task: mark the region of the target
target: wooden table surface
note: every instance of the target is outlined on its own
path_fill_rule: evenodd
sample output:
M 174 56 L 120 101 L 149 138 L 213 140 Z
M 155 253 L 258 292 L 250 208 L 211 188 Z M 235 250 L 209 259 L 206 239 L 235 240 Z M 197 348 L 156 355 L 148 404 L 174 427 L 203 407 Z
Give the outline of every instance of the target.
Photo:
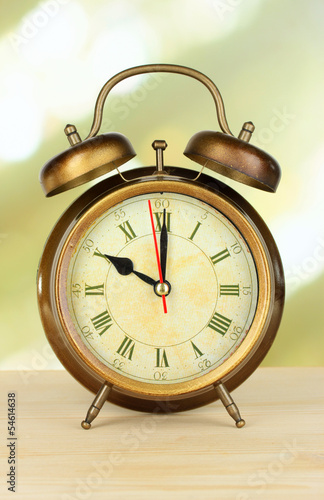
M 307 500 L 324 498 L 324 418 L 323 414 L 324 368 L 259 368 L 233 395 L 247 424 L 239 430 L 219 402 L 188 412 L 169 415 L 153 415 L 134 412 L 106 403 L 90 431 L 83 430 L 80 424 L 94 396 L 63 371 L 0 372 L 1 402 L 1 431 L 0 498 L 72 500 L 103 499 L 159 500 L 167 497 L 171 500 L 232 499 L 236 500 L 271 499 Z M 15 494 L 7 490 L 6 475 L 9 471 L 7 439 L 7 392 L 16 392 L 17 438 L 16 444 L 17 462 L 17 490 Z

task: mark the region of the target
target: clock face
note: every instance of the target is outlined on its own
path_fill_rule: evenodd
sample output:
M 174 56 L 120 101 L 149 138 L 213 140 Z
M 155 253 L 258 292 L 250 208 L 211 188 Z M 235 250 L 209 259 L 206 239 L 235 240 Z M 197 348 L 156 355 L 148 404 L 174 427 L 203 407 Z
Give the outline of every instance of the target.
M 255 315 L 258 301 L 258 278 L 253 256 L 243 236 L 229 219 L 209 204 L 190 196 L 169 192 L 145 194 L 129 198 L 97 216 L 94 222 L 82 234 L 74 248 L 67 269 L 65 289 L 68 313 L 78 335 L 84 344 L 99 361 L 115 372 L 134 380 L 155 384 L 171 384 L 193 380 L 218 367 L 232 355 L 247 336 Z M 170 285 L 170 293 L 165 297 L 167 314 L 164 310 L 162 298 L 155 293 L 155 287 L 129 269 L 122 269 L 122 258 L 130 259 L 135 272 L 142 273 L 153 282 L 160 281 L 149 209 L 149 199 L 151 203 L 158 247 L 164 218 L 168 233 L 166 279 Z

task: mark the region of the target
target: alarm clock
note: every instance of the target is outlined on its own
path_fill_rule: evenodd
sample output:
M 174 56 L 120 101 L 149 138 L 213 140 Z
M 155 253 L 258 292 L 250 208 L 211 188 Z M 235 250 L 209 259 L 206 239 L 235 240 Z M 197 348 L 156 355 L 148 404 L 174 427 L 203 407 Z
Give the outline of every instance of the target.
M 111 78 L 100 91 L 96 104 L 93 123 L 88 137 L 82 141 L 74 124 L 64 128 L 71 147 L 45 164 L 40 174 L 40 181 L 46 196 L 53 196 L 114 171 L 114 175 L 94 185 L 74 202 L 59 219 L 47 240 L 39 266 L 37 282 L 39 310 L 46 336 L 59 360 L 75 379 L 96 395 L 81 425 L 88 430 L 106 400 L 137 411 L 182 411 L 192 409 L 220 399 L 238 427 L 243 427 L 245 423 L 230 393 L 250 376 L 264 358 L 276 336 L 284 306 L 284 274 L 278 249 L 268 228 L 254 208 L 235 191 L 207 173 L 214 172 L 265 191 L 275 192 L 281 177 L 280 167 L 273 157 L 249 143 L 255 125 L 246 121 L 237 139 L 228 127 L 221 93 L 209 78 L 196 70 L 179 65 L 153 64 L 128 69 Z M 155 140 L 152 145 L 156 153 L 156 165 L 122 172 L 118 168 L 136 155 L 127 137 L 119 133 L 98 134 L 101 125 L 104 103 L 111 89 L 126 77 L 150 72 L 177 73 L 194 78 L 206 86 L 213 97 L 221 131 L 201 131 L 191 138 L 184 152 L 185 156 L 202 166 L 199 172 L 177 166 L 164 166 L 163 154 L 168 144 L 163 140 Z

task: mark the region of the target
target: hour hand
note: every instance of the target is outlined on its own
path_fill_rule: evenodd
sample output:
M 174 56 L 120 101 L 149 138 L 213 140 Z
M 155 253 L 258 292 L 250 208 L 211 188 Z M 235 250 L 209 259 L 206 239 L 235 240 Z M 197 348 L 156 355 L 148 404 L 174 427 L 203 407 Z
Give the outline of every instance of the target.
M 113 265 L 116 269 L 119 274 L 124 275 L 128 275 L 132 273 L 134 274 L 143 281 L 150 285 L 154 286 L 157 281 L 144 274 L 134 270 L 133 262 L 129 258 L 117 257 L 104 254 L 104 255 Z
M 132 273 L 133 271 L 133 263 L 129 258 L 117 257 L 104 254 L 104 255 L 114 266 L 119 274 L 124 275 L 128 275 Z

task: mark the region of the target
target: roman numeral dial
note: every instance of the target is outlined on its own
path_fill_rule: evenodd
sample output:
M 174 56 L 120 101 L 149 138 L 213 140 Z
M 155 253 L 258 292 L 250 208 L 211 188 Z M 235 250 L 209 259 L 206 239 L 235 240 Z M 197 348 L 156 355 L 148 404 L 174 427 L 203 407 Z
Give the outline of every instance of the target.
M 163 221 L 163 212 L 154 212 L 154 215 L 156 224 L 155 228 L 156 232 L 161 232 Z M 171 213 L 167 211 L 166 212 L 166 223 L 167 231 L 170 232 L 171 230 Z
M 157 348 L 156 350 L 155 348 L 156 354 L 156 367 L 169 367 L 169 364 L 166 352 L 166 350 L 161 348 Z
M 107 310 L 106 310 L 91 319 L 91 321 L 95 329 L 99 334 L 101 337 L 112 325 L 112 319 L 109 314 Z
M 225 296 L 223 295 L 230 296 L 239 296 L 240 292 L 238 283 L 237 285 L 222 285 L 221 283 L 220 288 L 220 296 Z
M 204 355 L 204 353 L 191 341 L 192 348 L 193 348 L 196 359 Z
M 252 325 L 258 302 L 258 277 L 253 254 L 237 224 L 238 216 L 231 221 L 228 215 L 213 207 L 206 195 L 205 202 L 188 195 L 170 192 L 154 191 L 122 200 L 122 196 L 144 186 L 146 182 L 139 182 L 122 190 L 120 197 L 108 193 L 107 198 L 101 199 L 94 219 L 83 222 L 82 230 L 75 229 L 76 240 L 65 243 L 71 255 L 65 284 L 67 308 L 70 318 L 68 323 L 75 327 L 74 338 L 83 343 L 95 358 L 107 368 L 107 373 L 117 377 L 115 382 L 126 377 L 136 383 L 151 384 L 152 394 L 163 386 L 196 380 L 219 367 L 239 349 Z M 156 288 L 161 279 L 157 263 L 157 252 L 160 258 L 162 281 L 170 284 L 167 297 L 167 315 L 163 311 L 162 298 L 158 293 L 163 287 Z M 152 233 L 152 226 L 157 234 L 156 245 Z M 112 207 L 112 199 L 120 200 Z M 152 208 L 152 220 L 150 210 L 148 200 Z
M 197 223 L 189 238 L 189 239 L 193 241 L 194 238 L 196 234 L 202 223 L 201 222 L 197 222 Z
M 99 295 L 103 296 L 104 294 L 104 283 L 101 284 L 92 286 L 85 284 L 85 296 L 89 296 Z
M 211 260 L 214 265 L 219 263 L 225 259 L 228 259 L 226 258 L 230 257 L 230 253 L 227 247 L 225 249 L 219 252 L 213 256 L 212 255 Z
M 210 322 L 207 326 L 223 336 L 226 334 L 232 322 L 232 320 L 226 317 L 219 313 L 215 313 Z
M 129 221 L 127 221 L 118 225 L 117 227 L 121 230 L 125 237 L 125 243 L 127 243 L 133 239 L 137 236 L 131 225 Z
M 135 346 L 135 342 L 131 339 L 126 336 L 125 337 L 116 352 L 125 358 L 129 358 L 127 359 L 132 360 L 132 358 Z

